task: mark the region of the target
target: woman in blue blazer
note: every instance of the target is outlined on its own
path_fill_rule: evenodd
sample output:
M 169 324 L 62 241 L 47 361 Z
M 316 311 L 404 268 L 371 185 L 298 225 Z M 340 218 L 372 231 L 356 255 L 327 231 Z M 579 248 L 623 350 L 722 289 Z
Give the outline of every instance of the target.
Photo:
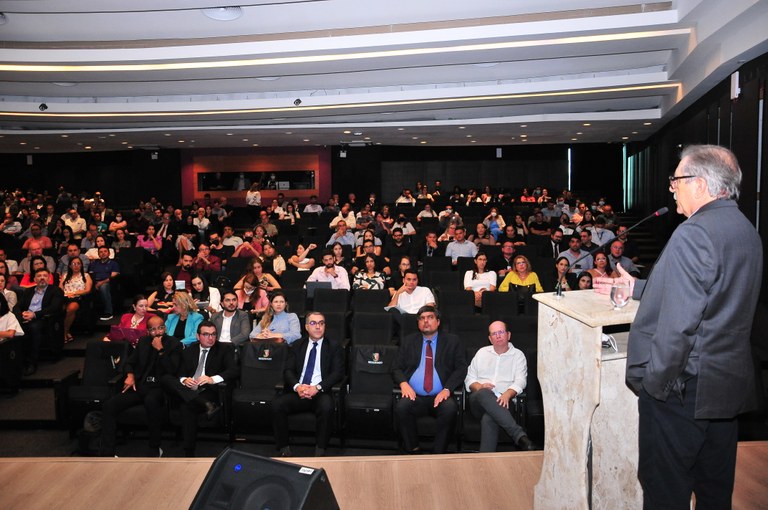
M 198 325 L 203 321 L 203 316 L 196 311 L 197 307 L 189 294 L 184 291 L 179 291 L 174 294 L 173 301 L 173 312 L 168 315 L 165 324 L 167 334 L 180 340 L 186 346 L 197 342 L 197 338 L 196 334 Z

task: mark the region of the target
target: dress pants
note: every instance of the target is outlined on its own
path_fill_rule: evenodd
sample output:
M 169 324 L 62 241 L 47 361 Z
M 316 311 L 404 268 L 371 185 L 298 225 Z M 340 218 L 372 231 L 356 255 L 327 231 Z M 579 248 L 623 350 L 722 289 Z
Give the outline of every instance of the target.
M 36 365 L 38 361 L 43 338 L 46 332 L 46 319 L 42 318 L 40 319 L 34 319 L 29 322 L 21 324 L 25 334 L 23 339 L 25 347 L 24 349 L 25 355 L 24 360 L 25 364 L 32 364 Z
M 332 431 L 334 404 L 333 397 L 326 393 L 317 393 L 313 399 L 303 399 L 295 392 L 281 394 L 272 401 L 273 429 L 277 448 L 280 449 L 288 445 L 289 436 L 288 429 L 288 415 L 302 412 L 314 412 L 316 416 L 316 448 L 326 448 Z
M 678 397 L 671 394 L 666 402 L 658 401 L 643 390 L 639 396 L 639 457 L 638 476 L 644 491 L 644 509 L 675 509 L 686 510 L 690 508 L 691 494 L 696 493 L 696 510 L 730 509 L 734 479 L 738 430 L 736 419 L 722 420 L 694 419 L 696 397 L 696 377 L 686 383 L 686 389 L 682 404 Z
M 184 451 L 187 456 L 192 456 L 194 455 L 199 416 L 204 410 L 200 398 L 215 403 L 219 403 L 219 395 L 218 388 L 214 386 L 203 386 L 204 389 L 197 391 L 186 387 L 180 382 L 178 377 L 166 375 L 161 378 L 162 386 L 169 392 L 182 400 L 181 406 L 182 424 L 182 444 Z
M 117 418 L 122 411 L 143 403 L 147 414 L 149 434 L 149 449 L 156 449 L 160 447 L 162 434 L 162 427 L 166 409 L 165 402 L 165 396 L 159 385 L 139 385 L 136 391 L 131 390 L 115 395 L 104 403 L 102 411 L 102 433 L 101 456 L 114 456 L 117 423 Z
M 512 439 L 516 442 L 526 433 L 512 416 L 509 409 L 505 408 L 498 404 L 496 395 L 490 389 L 484 388 L 476 392 L 472 392 L 469 399 L 470 409 L 473 415 L 481 421 L 481 433 L 480 452 L 495 452 L 497 448 L 499 427 L 503 428 Z
M 412 451 L 419 447 L 417 425 L 417 419 L 422 416 L 431 415 L 437 418 L 433 452 L 438 454 L 445 453 L 450 438 L 455 429 L 458 407 L 452 396 L 439 404 L 437 408 L 434 407 L 434 396 L 417 396 L 414 401 L 403 397 L 396 403 L 395 412 L 406 451 Z

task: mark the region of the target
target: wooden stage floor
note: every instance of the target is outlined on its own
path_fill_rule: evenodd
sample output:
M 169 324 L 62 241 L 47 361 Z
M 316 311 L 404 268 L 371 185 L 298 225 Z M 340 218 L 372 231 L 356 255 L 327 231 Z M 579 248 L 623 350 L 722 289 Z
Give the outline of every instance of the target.
M 325 469 L 341 508 L 371 510 L 401 508 L 437 509 L 529 509 L 533 507 L 533 491 L 541 470 L 543 452 L 509 452 L 507 453 L 404 456 L 292 458 L 291 462 Z M 0 477 L 3 487 L 0 491 L 0 508 L 7 510 L 20 509 L 110 510 L 162 508 L 167 509 L 187 509 L 209 469 L 213 459 L 79 458 L 0 458 Z M 739 443 L 733 509 L 768 508 L 768 442 Z

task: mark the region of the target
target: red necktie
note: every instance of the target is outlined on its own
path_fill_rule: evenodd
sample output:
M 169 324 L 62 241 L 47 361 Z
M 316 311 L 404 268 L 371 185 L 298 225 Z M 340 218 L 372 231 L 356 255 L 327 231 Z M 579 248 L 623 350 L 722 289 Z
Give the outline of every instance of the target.
M 431 393 L 433 386 L 433 354 L 431 344 L 431 340 L 427 340 L 425 359 L 425 365 L 424 382 L 423 386 L 426 393 Z

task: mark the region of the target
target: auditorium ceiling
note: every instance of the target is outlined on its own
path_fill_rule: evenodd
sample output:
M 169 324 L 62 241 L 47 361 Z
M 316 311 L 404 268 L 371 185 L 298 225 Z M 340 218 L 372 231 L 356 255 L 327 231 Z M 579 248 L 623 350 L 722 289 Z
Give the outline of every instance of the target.
M 261 0 L 229 5 L 199 0 L 2 0 L 0 13 L 0 152 L 25 153 L 172 148 L 363 145 L 454 146 L 610 142 L 619 143 L 644 140 L 742 65 L 768 51 L 768 1 L 678 0 L 646 3 L 618 0 L 386 0 Z

